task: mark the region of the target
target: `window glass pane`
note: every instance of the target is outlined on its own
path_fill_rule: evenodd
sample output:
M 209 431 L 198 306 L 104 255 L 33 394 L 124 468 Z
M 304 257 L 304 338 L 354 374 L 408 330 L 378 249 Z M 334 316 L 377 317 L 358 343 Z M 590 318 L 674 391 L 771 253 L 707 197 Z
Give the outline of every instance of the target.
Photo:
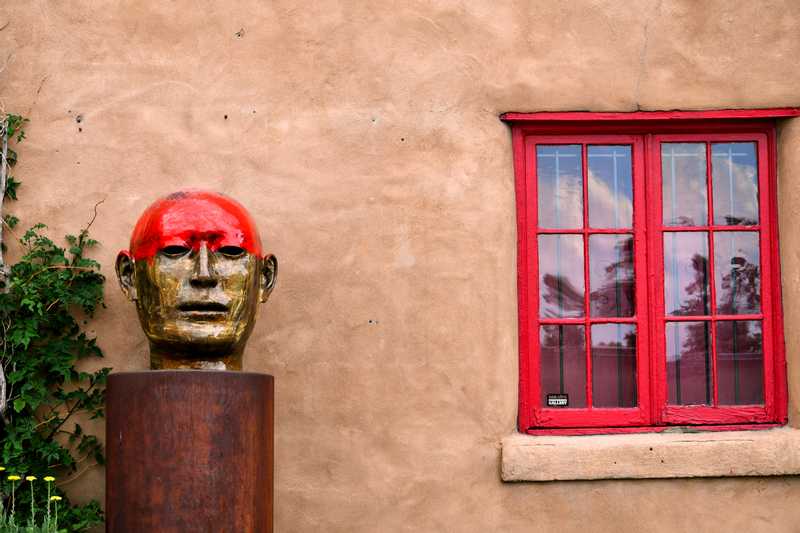
M 672 315 L 709 315 L 709 307 L 708 236 L 707 232 L 664 232 L 664 275 L 665 313 Z
M 582 164 L 581 145 L 557 145 L 553 146 L 539 145 L 537 149 L 537 183 L 538 205 L 538 226 L 544 228 L 570 228 L 574 229 L 583 227 L 583 209 Z
M 753 225 L 758 224 L 758 176 L 755 143 L 717 143 L 712 145 L 712 173 L 714 216 L 714 223 L 720 225 Z
M 629 235 L 614 235 L 597 234 L 589 236 L 589 254 L 591 315 L 598 317 L 621 317 L 634 315 L 634 290 L 633 237 Z
M 573 408 L 586 407 L 586 370 L 585 329 L 583 325 L 545 325 L 540 328 L 540 340 L 541 346 L 540 353 L 542 405 L 547 407 L 547 394 L 568 394 L 568 407 Z
M 705 143 L 662 143 L 661 147 L 662 163 L 662 193 L 663 221 L 664 225 L 691 226 L 707 226 L 707 206 L 706 153 Z
M 719 405 L 763 404 L 763 368 L 762 329 L 760 321 L 718 321 L 716 328 L 716 344 L 718 379 L 718 395 Z
M 595 228 L 630 228 L 632 224 L 633 200 L 631 150 L 631 146 L 588 146 L 588 187 L 589 209 L 589 226 Z
M 591 326 L 591 351 L 592 361 L 593 405 L 597 407 L 635 407 L 637 403 L 636 374 L 636 326 L 632 324 L 596 324 Z
M 714 232 L 715 283 L 718 314 L 754 314 L 760 312 L 760 276 L 759 253 L 759 234 L 755 232 Z
M 666 324 L 666 348 L 668 391 L 668 403 L 674 405 L 681 405 L 712 404 L 711 373 L 711 357 L 709 344 L 710 322 L 671 322 Z
M 584 317 L 584 278 L 583 237 L 579 235 L 538 235 L 539 271 L 540 317 Z

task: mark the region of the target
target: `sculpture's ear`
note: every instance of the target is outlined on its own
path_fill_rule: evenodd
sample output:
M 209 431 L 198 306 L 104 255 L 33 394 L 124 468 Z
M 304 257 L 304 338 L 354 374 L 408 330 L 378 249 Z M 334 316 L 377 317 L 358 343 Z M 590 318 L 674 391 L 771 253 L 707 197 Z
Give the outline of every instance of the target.
M 135 288 L 134 260 L 129 251 L 123 250 L 118 255 L 116 261 L 116 271 L 119 283 L 122 290 L 129 300 L 134 301 L 137 299 L 136 286 Z
M 275 285 L 278 268 L 277 259 L 273 254 L 268 254 L 262 259 L 262 263 L 260 277 L 260 302 L 266 302 Z

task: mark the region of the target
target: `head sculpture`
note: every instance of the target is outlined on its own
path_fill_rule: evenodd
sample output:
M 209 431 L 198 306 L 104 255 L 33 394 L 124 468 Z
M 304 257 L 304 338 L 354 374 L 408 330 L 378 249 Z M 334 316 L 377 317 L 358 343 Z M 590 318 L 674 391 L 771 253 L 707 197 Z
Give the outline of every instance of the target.
M 273 288 L 277 272 L 277 259 L 271 254 L 264 255 L 256 225 L 244 207 L 229 197 L 213 192 L 189 190 L 174 193 L 159 199 L 146 209 L 139 219 L 132 234 L 129 250 L 121 251 L 117 257 L 116 268 L 122 290 L 136 305 L 140 323 L 150 343 L 151 369 L 193 368 L 241 370 L 243 348 L 254 326 L 258 303 L 267 300 Z

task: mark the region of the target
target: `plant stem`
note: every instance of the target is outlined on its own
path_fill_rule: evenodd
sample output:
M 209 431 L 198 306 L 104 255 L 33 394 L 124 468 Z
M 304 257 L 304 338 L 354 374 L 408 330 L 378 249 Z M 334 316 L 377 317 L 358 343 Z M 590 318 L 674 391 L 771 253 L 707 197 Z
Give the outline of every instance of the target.
M 34 492 L 33 481 L 30 481 L 31 499 L 31 525 L 33 526 L 35 523 L 35 511 Z
M 0 219 L 2 219 L 2 206 L 5 194 L 7 179 L 8 166 L 7 164 L 8 142 L 8 127 L 9 117 L 5 115 L 1 117 L 2 123 L 0 126 L 0 136 L 2 136 L 2 145 L 0 155 Z M 4 261 L 2 247 L 0 247 L 0 267 L 3 267 Z M 2 243 L 2 223 L 0 223 L 0 243 Z

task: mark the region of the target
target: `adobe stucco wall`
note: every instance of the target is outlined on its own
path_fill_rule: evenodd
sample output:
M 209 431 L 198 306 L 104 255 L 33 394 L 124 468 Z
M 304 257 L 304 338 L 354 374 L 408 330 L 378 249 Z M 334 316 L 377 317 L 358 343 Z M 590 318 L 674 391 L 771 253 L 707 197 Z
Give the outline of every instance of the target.
M 96 254 L 108 277 L 107 306 L 92 326 L 115 371 L 146 368 L 148 351 L 133 308 L 118 292 L 111 268 L 139 213 L 155 197 L 189 185 L 222 190 L 247 204 L 281 263 L 278 287 L 263 312 L 246 354 L 246 369 L 274 374 L 277 380 L 276 530 L 281 532 L 796 531 L 800 522 L 800 478 L 762 478 L 502 484 L 499 475 L 499 440 L 514 431 L 517 403 L 516 242 L 510 131 L 496 118 L 503 111 L 681 109 L 790 106 L 800 104 L 800 8 L 796 2 L 593 1 L 567 2 L 189 2 L 5 0 L 0 5 L 0 47 L 0 97 L 6 108 L 31 117 L 28 138 L 21 149 L 21 201 L 11 207 L 27 224 L 45 220 L 55 236 L 75 230 L 91 217 L 93 204 L 104 199 L 92 232 L 103 244 Z M 793 325 L 800 323 L 800 234 L 794 228 L 800 207 L 800 126 L 788 124 L 782 129 L 780 179 L 784 290 L 790 361 L 800 353 Z M 97 469 L 73 484 L 75 496 L 103 498 L 103 471 Z M 800 412 L 800 365 L 790 366 L 791 413 Z

